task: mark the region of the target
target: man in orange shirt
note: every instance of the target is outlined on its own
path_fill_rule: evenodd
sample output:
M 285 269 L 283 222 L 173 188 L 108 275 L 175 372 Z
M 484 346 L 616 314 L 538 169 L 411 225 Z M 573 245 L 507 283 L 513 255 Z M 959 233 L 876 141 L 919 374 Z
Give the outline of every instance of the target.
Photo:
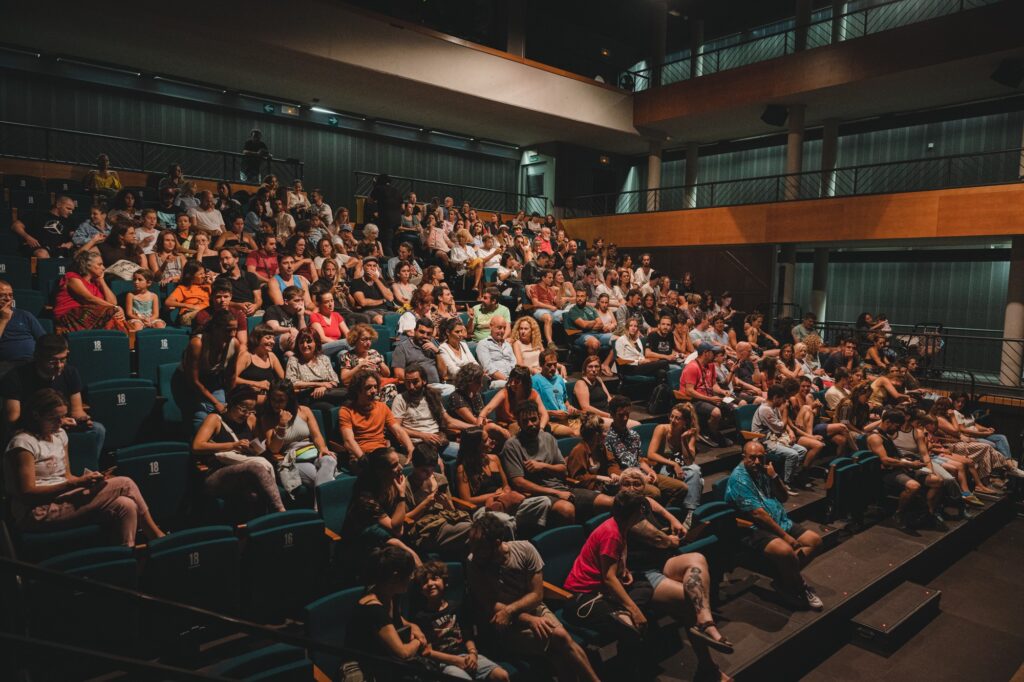
M 386 404 L 377 400 L 381 377 L 375 372 L 366 368 L 357 372 L 350 381 L 349 392 L 353 399 L 352 403 L 341 408 L 338 417 L 341 436 L 349 455 L 349 468 L 359 470 L 362 466 L 366 453 L 389 446 L 385 431 L 389 431 L 399 442 L 406 453 L 407 461 L 411 456 L 414 446 L 407 432 L 398 422 Z

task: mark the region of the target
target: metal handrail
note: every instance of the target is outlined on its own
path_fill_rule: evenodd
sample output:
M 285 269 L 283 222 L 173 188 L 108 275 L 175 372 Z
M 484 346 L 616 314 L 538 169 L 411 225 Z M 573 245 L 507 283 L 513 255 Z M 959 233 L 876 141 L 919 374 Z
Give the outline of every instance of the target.
M 551 204 L 548 197 L 541 195 L 532 195 L 492 188 L 428 179 L 388 174 L 393 183 L 407 188 L 402 194 L 412 191 L 421 194 L 415 190 L 417 186 L 431 186 L 436 189 L 443 188 L 443 192 L 430 191 L 429 194 L 460 194 L 456 199 L 456 204 L 474 197 L 478 201 L 469 201 L 476 211 L 509 212 L 524 210 L 528 213 L 535 211 L 543 215 L 550 213 Z M 354 171 L 355 197 L 368 197 L 374 180 L 381 172 Z M 428 196 L 417 196 L 421 202 L 430 200 Z M 500 202 L 499 206 L 483 203 L 488 201 Z
M 617 213 L 640 213 L 736 205 L 875 194 L 979 185 L 1004 184 L 1022 181 L 1021 147 L 993 151 L 960 153 L 945 156 L 899 160 L 773 175 L 764 175 L 671 186 L 647 190 L 632 190 L 623 192 L 581 195 L 569 200 L 565 206 L 571 211 L 587 212 L 590 216 Z M 969 168 L 957 163 L 967 160 L 982 162 L 1005 155 L 1007 169 L 1001 170 Z M 749 191 L 746 196 L 723 196 L 722 188 L 735 188 L 746 183 Z M 915 165 L 924 167 L 936 174 L 937 178 L 925 178 L 923 172 L 911 173 Z M 916 180 L 927 186 L 910 188 L 894 186 Z M 881 174 L 891 169 L 904 170 L 903 175 Z M 672 193 L 678 193 L 677 201 L 665 201 L 672 198 Z M 616 210 L 625 204 L 628 210 Z M 977 181 L 969 180 L 978 175 Z
M 369 660 L 392 667 L 405 665 L 393 659 L 359 651 L 341 645 L 305 637 L 269 627 L 243 619 L 131 589 L 76 576 L 7 557 L 0 556 L 0 574 L 9 574 L 63 585 L 78 591 L 97 592 L 171 611 L 186 612 L 201 619 L 218 622 L 225 627 L 241 633 L 252 635 L 310 650 L 320 651 L 343 657 L 347 660 Z M 425 673 L 418 667 L 414 669 L 418 675 Z M 438 674 L 437 679 L 445 679 Z
M 703 43 L 695 54 L 692 49 L 687 55 L 639 70 L 624 70 L 621 75 L 630 75 L 634 80 L 634 86 L 641 79 L 651 82 L 655 73 L 660 70 L 663 74 L 668 68 L 697 60 L 714 61 L 717 67 L 699 75 L 707 75 L 730 69 L 828 45 L 853 39 L 927 20 L 939 16 L 945 16 L 996 3 L 1003 0 L 961 0 L 945 3 L 953 6 L 952 11 L 937 15 L 927 10 L 943 4 L 943 0 L 937 0 L 931 5 L 923 8 L 906 0 L 890 0 L 878 4 L 799 24 L 795 16 L 780 20 L 745 31 L 714 38 L 715 43 L 760 30 L 769 31 L 731 44 L 703 51 Z M 733 67 L 721 68 L 721 60 L 719 56 L 731 50 L 738 52 L 751 45 L 780 36 L 784 38 L 782 54 L 767 53 L 763 58 L 751 60 Z M 905 3 L 912 13 L 916 10 L 922 18 L 890 25 L 880 31 L 868 31 L 868 16 Z M 798 47 L 796 37 L 798 31 L 804 31 L 804 43 L 808 42 L 815 28 L 829 26 L 829 35 L 827 40 L 818 45 Z M 847 38 L 832 30 L 831 24 L 838 21 L 848 22 L 855 17 L 860 17 L 861 30 Z M 690 73 L 670 81 L 690 80 L 696 76 Z M 789 35 L 794 33 L 792 41 Z M 819 12 L 828 8 L 820 8 Z
M 109 153 L 112 169 L 149 173 L 166 171 L 168 163 L 180 162 L 183 166 L 188 165 L 187 158 L 191 154 L 197 168 L 184 168 L 189 177 L 215 180 L 238 181 L 238 175 L 244 155 L 239 152 L 152 141 L 94 132 L 44 126 L 12 121 L 0 121 L 0 132 L 10 128 L 23 133 L 13 140 L 0 133 L 0 156 L 69 163 L 76 165 L 93 165 L 97 151 L 108 151 L 94 145 L 82 150 L 81 143 L 86 140 L 101 140 L 112 145 L 121 145 L 128 153 Z M 304 162 L 294 159 L 270 158 L 262 161 L 270 172 L 280 175 L 283 183 L 304 177 Z M 32 144 L 31 133 L 39 134 L 41 138 Z M 58 142 L 62 136 L 70 139 L 63 146 Z M 176 158 L 168 153 L 174 153 L 187 159 Z

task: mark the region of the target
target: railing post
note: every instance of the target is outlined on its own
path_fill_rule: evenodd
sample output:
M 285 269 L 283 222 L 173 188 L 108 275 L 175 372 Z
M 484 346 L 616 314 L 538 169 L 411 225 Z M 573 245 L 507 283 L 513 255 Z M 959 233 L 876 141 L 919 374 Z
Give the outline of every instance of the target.
M 139 164 L 140 166 L 139 170 L 144 173 L 146 172 L 145 153 L 145 143 L 140 141 L 139 148 Z
M 44 155 L 46 160 L 50 161 L 51 158 L 50 153 L 50 130 L 45 128 L 44 133 Z
M 859 169 L 860 167 L 855 167 L 854 169 L 853 182 L 853 186 L 852 195 L 857 195 Z
M 232 178 L 229 178 L 227 165 L 228 163 L 228 156 L 226 152 L 222 152 L 222 181 L 228 181 Z

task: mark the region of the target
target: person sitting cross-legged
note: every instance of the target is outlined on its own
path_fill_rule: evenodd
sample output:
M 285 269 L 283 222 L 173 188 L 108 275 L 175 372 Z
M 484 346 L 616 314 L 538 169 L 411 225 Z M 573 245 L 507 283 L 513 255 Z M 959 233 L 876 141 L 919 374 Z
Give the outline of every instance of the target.
M 660 606 L 687 624 L 695 623 L 687 632 L 699 660 L 695 679 L 730 679 L 720 672 L 709 652 L 709 647 L 728 653 L 733 651 L 733 644 L 719 632 L 711 614 L 709 600 L 708 567 L 703 555 L 692 553 L 672 557 L 659 567 L 632 573 L 625 563 L 631 530 L 648 519 L 650 503 L 640 490 L 621 490 L 615 497 L 610 518 L 591 533 L 576 559 L 564 585 L 574 596 L 565 612 L 568 622 L 636 641 L 646 632 L 647 617 L 642 608 L 649 604 Z
M 787 600 L 800 607 L 820 610 L 824 607 L 822 601 L 799 573 L 819 551 L 822 537 L 790 519 L 782 504 L 789 498 L 786 489 L 771 463 L 767 462 L 764 446 L 759 441 L 748 441 L 743 447 L 743 460 L 731 473 L 727 483 L 725 500 L 754 522 L 753 530 L 742 540 L 753 550 L 764 553 L 777 569 L 778 575 L 774 584 Z

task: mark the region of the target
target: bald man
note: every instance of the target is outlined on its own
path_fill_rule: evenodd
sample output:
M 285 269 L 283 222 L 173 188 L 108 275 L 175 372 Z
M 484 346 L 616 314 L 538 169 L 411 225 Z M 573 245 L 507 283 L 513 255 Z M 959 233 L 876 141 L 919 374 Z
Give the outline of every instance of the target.
M 731 473 L 726 488 L 725 501 L 739 510 L 742 515 L 755 524 L 743 541 L 752 550 L 764 553 L 776 568 L 778 576 L 773 583 L 785 599 L 799 608 L 822 609 L 824 604 L 799 573 L 819 551 L 822 538 L 816 533 L 803 527 L 789 518 L 783 505 L 788 496 L 782 480 L 766 457 L 766 450 L 760 442 L 753 440 L 744 444 L 742 461 Z
M 512 369 L 517 364 L 511 344 L 506 339 L 510 323 L 504 317 L 494 316 L 489 321 L 489 335 L 478 343 L 476 350 L 477 357 L 484 372 L 491 379 L 490 388 L 499 388 L 504 386 Z

